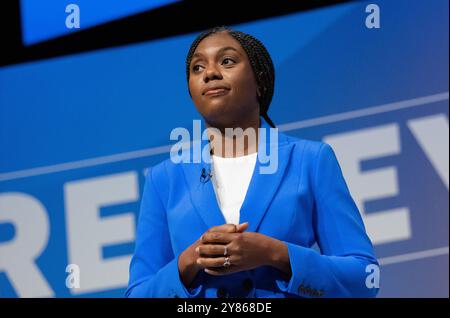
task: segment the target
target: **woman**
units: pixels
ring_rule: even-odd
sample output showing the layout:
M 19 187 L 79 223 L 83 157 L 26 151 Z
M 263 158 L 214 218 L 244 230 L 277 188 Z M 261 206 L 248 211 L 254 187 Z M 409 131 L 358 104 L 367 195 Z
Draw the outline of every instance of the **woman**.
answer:
M 187 57 L 186 67 L 189 92 L 197 109 L 209 128 L 214 128 L 217 134 L 208 133 L 211 138 L 202 144 L 210 149 L 212 162 L 188 163 L 175 164 L 168 159 L 149 170 L 146 179 L 138 224 L 135 253 L 130 266 L 130 282 L 125 296 L 132 297 L 374 297 L 378 289 L 366 286 L 367 265 L 378 264 L 358 210 L 350 194 L 333 151 L 328 144 L 294 138 L 278 132 L 275 139 L 263 135 L 261 127 L 268 129 L 274 126 L 267 113 L 274 91 L 274 68 L 271 58 L 262 43 L 250 35 L 222 27 L 218 27 L 204 32 L 193 42 Z M 243 149 L 230 152 L 224 145 L 231 140 L 233 148 L 244 136 L 231 137 L 225 133 L 226 128 L 252 129 L 258 133 L 256 141 L 247 138 Z M 278 162 L 274 173 L 260 173 L 262 165 L 259 159 L 267 148 L 276 150 Z M 322 253 L 311 248 L 316 242 Z

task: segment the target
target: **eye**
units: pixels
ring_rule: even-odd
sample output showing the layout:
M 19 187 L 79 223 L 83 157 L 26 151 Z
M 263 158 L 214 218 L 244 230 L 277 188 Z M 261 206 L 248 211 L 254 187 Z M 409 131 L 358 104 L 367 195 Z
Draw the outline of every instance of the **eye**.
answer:
M 194 65 L 192 68 L 192 71 L 195 73 L 199 71 L 201 70 L 199 69 L 203 66 L 196 64 L 198 65 Z
M 230 65 L 235 63 L 235 61 L 231 58 L 227 57 L 223 59 L 222 62 L 223 65 Z

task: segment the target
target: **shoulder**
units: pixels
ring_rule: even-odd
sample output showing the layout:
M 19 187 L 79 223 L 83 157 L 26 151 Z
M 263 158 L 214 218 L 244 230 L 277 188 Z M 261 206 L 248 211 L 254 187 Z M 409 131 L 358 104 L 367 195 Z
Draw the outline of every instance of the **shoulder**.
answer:
M 313 166 L 323 157 L 334 157 L 334 152 L 329 144 L 319 140 L 313 140 L 300 138 L 279 130 L 278 135 L 278 147 L 292 146 L 291 158 L 309 166 Z M 171 188 L 171 181 L 176 181 L 177 185 L 184 178 L 184 174 L 196 169 L 191 168 L 197 165 L 193 163 L 174 163 L 169 157 L 153 166 L 148 170 L 146 178 L 150 180 L 160 193 Z M 185 169 L 181 168 L 185 165 Z
M 150 167 L 149 168 L 146 175 L 146 180 L 150 179 L 151 182 L 157 187 L 164 187 L 165 183 L 167 183 L 167 179 L 173 174 L 176 168 L 177 164 L 174 164 L 169 158 L 166 159 Z
M 340 185 L 345 186 L 345 183 L 339 162 L 331 145 L 325 142 L 298 138 L 291 136 L 285 134 L 286 142 L 294 145 L 293 154 L 291 158 L 302 174 L 306 174 L 311 183 L 314 193 L 323 192 L 330 187 L 329 182 L 332 179 L 335 186 Z
M 301 156 L 305 160 L 314 161 L 318 158 L 325 153 L 333 153 L 332 147 L 328 144 L 324 142 L 319 140 L 315 140 L 305 139 L 293 136 L 288 133 L 280 132 L 279 134 L 280 144 L 293 145 L 293 156 Z

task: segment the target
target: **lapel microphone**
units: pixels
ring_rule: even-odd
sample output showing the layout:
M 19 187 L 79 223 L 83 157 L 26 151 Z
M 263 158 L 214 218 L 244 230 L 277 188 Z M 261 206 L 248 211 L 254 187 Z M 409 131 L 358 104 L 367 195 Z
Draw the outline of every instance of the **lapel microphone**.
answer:
M 200 182 L 205 183 L 209 181 L 212 176 L 211 171 L 208 171 L 208 174 L 206 174 L 206 169 L 204 168 L 202 168 L 200 179 Z M 213 155 L 214 152 L 212 147 L 210 150 L 210 155 Z
M 202 170 L 200 178 L 200 182 L 205 183 L 209 181 L 212 176 L 211 172 L 206 173 L 206 169 L 204 168 L 202 168 Z

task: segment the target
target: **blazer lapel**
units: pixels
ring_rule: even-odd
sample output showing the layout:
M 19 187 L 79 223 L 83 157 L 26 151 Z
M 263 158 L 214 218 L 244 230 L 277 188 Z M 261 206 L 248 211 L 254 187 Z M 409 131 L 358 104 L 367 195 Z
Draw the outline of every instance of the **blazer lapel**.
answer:
M 202 158 L 200 163 L 195 163 L 181 164 L 186 178 L 186 183 L 189 190 L 193 205 L 208 228 L 226 223 L 225 219 L 219 207 L 211 179 L 208 177 L 211 172 L 210 156 L 208 151 L 206 151 L 206 163 Z M 207 146 L 209 151 L 209 144 L 208 141 L 201 140 L 201 147 L 202 151 Z M 203 168 L 206 175 L 205 179 L 201 179 Z M 195 147 L 190 148 L 194 149 Z
M 270 127 L 265 120 L 261 117 L 261 127 L 266 129 L 260 132 L 265 133 L 266 137 L 264 141 L 260 137 L 258 148 L 258 156 L 250 183 L 244 201 L 240 210 L 240 223 L 249 222 L 249 227 L 247 231 L 257 232 L 260 223 L 282 180 L 289 161 L 293 144 L 287 142 L 283 134 L 277 134 L 277 143 L 270 139 Z M 195 163 L 181 164 L 186 179 L 186 183 L 189 190 L 193 205 L 208 228 L 226 223 L 225 219 L 218 205 L 212 181 L 208 176 L 211 170 L 209 151 L 205 151 L 205 162 L 202 157 L 199 163 Z M 276 170 L 273 174 L 261 174 L 262 169 L 265 165 L 260 162 L 260 153 L 264 151 L 268 153 L 269 146 L 271 151 L 278 151 L 278 166 Z M 206 148 L 209 150 L 209 142 L 204 140 L 200 140 L 201 150 Z M 201 178 L 203 168 L 207 176 L 206 180 Z
M 267 137 L 266 138 L 266 147 L 270 147 L 270 151 L 278 151 L 278 166 L 276 170 L 273 174 L 262 174 L 260 169 L 264 166 L 259 159 L 260 151 L 267 151 L 260 141 L 258 149 L 258 157 L 249 187 L 244 201 L 240 210 L 240 223 L 249 222 L 248 232 L 257 232 L 260 224 L 267 211 L 268 207 L 275 195 L 284 176 L 290 157 L 293 146 L 293 143 L 288 143 L 283 134 L 278 134 L 278 142 L 274 143 L 269 137 L 269 130 L 270 126 L 264 121 L 261 126 L 266 128 Z

